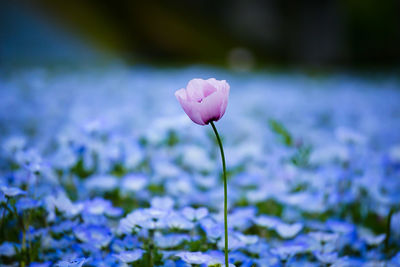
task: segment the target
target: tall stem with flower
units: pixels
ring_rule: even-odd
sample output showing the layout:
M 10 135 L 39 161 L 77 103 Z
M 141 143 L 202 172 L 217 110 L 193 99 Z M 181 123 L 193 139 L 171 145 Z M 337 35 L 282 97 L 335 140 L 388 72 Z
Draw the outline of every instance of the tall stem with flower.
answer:
M 221 81 L 212 78 L 207 80 L 199 79 L 194 79 L 190 81 L 185 89 L 183 88 L 175 92 L 175 95 L 185 112 L 194 123 L 201 125 L 211 124 L 219 146 L 221 154 L 223 171 L 224 195 L 224 226 L 225 250 L 224 248 L 225 256 L 225 266 L 229 267 L 228 248 L 228 232 L 227 209 L 227 183 L 225 157 L 221 139 L 213 121 L 218 121 L 224 114 L 227 106 L 230 87 L 228 83 L 225 80 Z

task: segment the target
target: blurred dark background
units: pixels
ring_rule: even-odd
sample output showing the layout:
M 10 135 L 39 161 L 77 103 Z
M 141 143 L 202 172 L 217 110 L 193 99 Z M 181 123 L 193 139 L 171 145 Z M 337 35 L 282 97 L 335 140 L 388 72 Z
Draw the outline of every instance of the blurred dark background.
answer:
M 60 1 L 48 0 L 26 1 L 0 1 L 0 65 L 7 66 L 44 64 L 85 63 L 118 59 L 129 64 L 139 63 L 172 65 L 181 64 L 208 64 L 247 70 L 268 66 L 290 67 L 295 66 L 315 67 L 386 68 L 398 67 L 400 60 L 400 0 L 394 0 L 313 0 L 302 1 L 280 0 L 230 0 L 144 1 L 109 1 L 103 0 L 81 1 Z

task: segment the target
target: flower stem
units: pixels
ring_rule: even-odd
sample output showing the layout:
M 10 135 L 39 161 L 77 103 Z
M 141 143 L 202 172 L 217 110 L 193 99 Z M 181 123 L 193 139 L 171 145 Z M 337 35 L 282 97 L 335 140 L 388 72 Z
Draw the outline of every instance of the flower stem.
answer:
M 394 211 L 394 210 L 395 209 L 391 208 L 388 215 L 387 220 L 386 232 L 385 245 L 385 250 L 388 251 L 389 249 L 389 245 L 391 229 L 391 222 Z
M 227 212 L 227 185 L 226 168 L 224 152 L 223 148 L 222 143 L 217 130 L 213 122 L 211 121 L 210 123 L 216 136 L 216 138 L 218 142 L 221 154 L 223 170 L 224 190 L 224 220 L 225 240 L 225 266 L 227 267 L 229 266 L 228 255 L 228 233 Z
M 153 244 L 154 236 L 154 230 L 152 229 L 149 230 L 148 251 L 148 263 L 150 267 L 153 267 L 154 265 L 153 255 L 154 243 Z

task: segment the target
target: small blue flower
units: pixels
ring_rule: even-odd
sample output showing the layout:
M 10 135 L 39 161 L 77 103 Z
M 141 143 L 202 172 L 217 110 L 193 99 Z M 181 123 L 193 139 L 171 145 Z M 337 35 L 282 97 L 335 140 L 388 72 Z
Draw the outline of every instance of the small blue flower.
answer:
M 92 176 L 87 178 L 85 182 L 85 186 L 89 191 L 108 192 L 113 190 L 117 188 L 118 186 L 118 182 L 117 178 L 111 175 L 94 175 Z
M 400 252 L 399 252 L 394 256 L 392 257 L 391 261 L 393 264 L 400 265 Z
M 27 194 L 26 192 L 16 187 L 11 187 L 3 186 L 2 185 L 1 190 L 5 196 L 9 198 L 22 196 Z
M 58 224 L 54 225 L 51 227 L 51 231 L 56 234 L 65 232 L 72 231 L 72 229 L 78 225 L 78 221 L 74 221 L 66 220 Z
M 297 254 L 305 253 L 309 248 L 306 244 L 294 242 L 288 242 L 283 244 L 276 248 L 271 249 L 271 253 L 276 255 L 280 257 L 279 258 L 283 259 L 287 259 Z
M 113 237 L 111 231 L 107 228 L 102 226 L 92 225 L 79 225 L 73 229 L 73 231 L 75 235 L 79 240 L 83 242 L 92 244 L 94 246 L 99 249 L 105 247 L 109 244 Z
M 364 240 L 368 245 L 373 246 L 377 246 L 382 243 L 385 239 L 386 238 L 386 234 L 375 235 L 372 231 L 366 228 L 361 228 L 361 226 L 358 230 L 358 234 L 362 240 Z
M 212 260 L 212 257 L 204 253 L 200 252 L 189 252 L 183 251 L 185 252 L 180 252 L 175 255 L 180 258 L 187 263 L 192 264 L 203 264 L 207 263 Z
M 164 218 L 167 214 L 167 211 L 156 209 L 148 208 L 150 209 L 138 209 L 130 213 L 124 218 L 120 220 L 117 232 L 121 234 L 130 234 L 134 231 L 138 231 L 140 228 L 147 229 L 154 229 L 158 228 L 162 225 L 159 221 L 160 218 Z
M 278 223 L 275 227 L 276 232 L 283 238 L 288 239 L 288 238 L 292 238 L 298 234 L 303 228 L 303 224 L 300 223 L 288 224 L 281 222 L 282 223 Z
M 49 267 L 53 264 L 50 262 L 40 262 L 42 263 L 37 262 L 33 262 L 28 266 L 31 267 Z
M 322 263 L 325 264 L 331 264 L 335 263 L 338 259 L 338 253 L 336 252 L 326 252 L 324 253 L 317 251 L 315 252 L 314 253 L 315 257 Z
M 326 223 L 327 227 L 332 231 L 336 233 L 343 234 L 349 234 L 355 231 L 355 226 L 352 224 L 344 221 L 334 220 L 328 220 Z
M 172 210 L 173 206 L 174 206 L 174 202 L 172 198 L 168 197 L 154 197 L 151 201 L 151 207 L 155 209 L 166 210 Z
M 20 198 L 16 204 L 17 209 L 20 210 L 34 209 L 39 207 L 42 205 L 41 201 L 36 200 L 29 198 Z
M 172 248 L 174 248 L 178 246 L 185 241 L 190 240 L 190 236 L 186 234 L 174 234 L 162 235 L 158 233 L 157 233 L 154 238 L 156 246 L 163 249 Z
M 322 244 L 330 243 L 332 242 L 336 242 L 336 241 L 339 237 L 339 235 L 335 233 L 319 232 L 310 232 L 312 233 L 307 234 L 318 242 Z
M 137 192 L 142 190 L 147 186 L 149 182 L 149 178 L 142 174 L 129 174 L 123 178 L 121 183 L 120 190 L 126 194 L 127 195 L 133 192 Z
M 122 209 L 113 207 L 111 201 L 101 198 L 97 197 L 97 198 L 85 202 L 84 205 L 83 211 L 85 214 L 94 215 L 107 215 L 111 217 L 116 217 L 120 216 L 123 212 Z
M 253 218 L 254 223 L 259 226 L 265 227 L 269 229 L 273 229 L 280 223 L 281 223 L 280 219 L 279 219 L 275 217 L 264 215 L 260 215 L 260 216 Z
M 206 234 L 208 239 L 209 239 L 214 242 L 220 238 L 221 238 L 224 232 L 224 228 L 222 224 L 217 224 L 214 220 L 210 218 L 206 218 L 200 222 L 200 226 Z
M 60 267 L 79 267 L 83 266 L 86 261 L 86 258 L 78 258 L 76 259 L 63 261 L 59 261 L 55 266 Z
M 137 261 L 142 258 L 142 256 L 144 252 L 142 249 L 134 249 L 136 250 L 128 251 L 123 251 L 118 254 L 117 254 L 112 255 L 117 258 L 119 260 L 125 263 L 131 263 Z
M 16 244 L 9 242 L 5 242 L 0 245 L 0 256 L 12 257 L 13 256 L 16 254 L 15 248 Z
M 191 207 L 185 207 L 182 211 L 182 213 L 185 217 L 191 221 L 198 221 L 202 219 L 208 215 L 208 209 L 204 207 L 203 207 L 196 209 L 195 209 Z
M 162 219 L 162 223 L 164 223 L 168 227 L 172 229 L 181 230 L 190 230 L 194 228 L 194 223 L 188 220 L 184 217 L 176 213 L 171 213 Z

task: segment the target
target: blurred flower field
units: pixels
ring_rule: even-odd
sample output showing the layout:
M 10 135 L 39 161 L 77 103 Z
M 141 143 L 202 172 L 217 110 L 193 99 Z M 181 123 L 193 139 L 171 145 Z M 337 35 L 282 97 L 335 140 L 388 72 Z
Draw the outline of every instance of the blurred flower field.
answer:
M 173 93 L 194 77 L 226 79 L 231 84 L 231 93 L 225 118 L 217 123 L 224 142 L 228 172 L 229 238 L 230 262 L 235 266 L 400 266 L 400 84 L 397 78 L 389 76 L 374 79 L 343 74 L 313 77 L 298 73 L 268 73 L 236 74 L 221 70 L 195 67 L 183 69 L 129 68 L 118 66 L 109 69 L 59 72 L 41 69 L 21 71 L 0 79 L 0 225 L 0 266 L 180 266 L 221 266 L 223 262 L 223 194 L 219 151 L 211 128 L 196 125 L 184 114 Z

